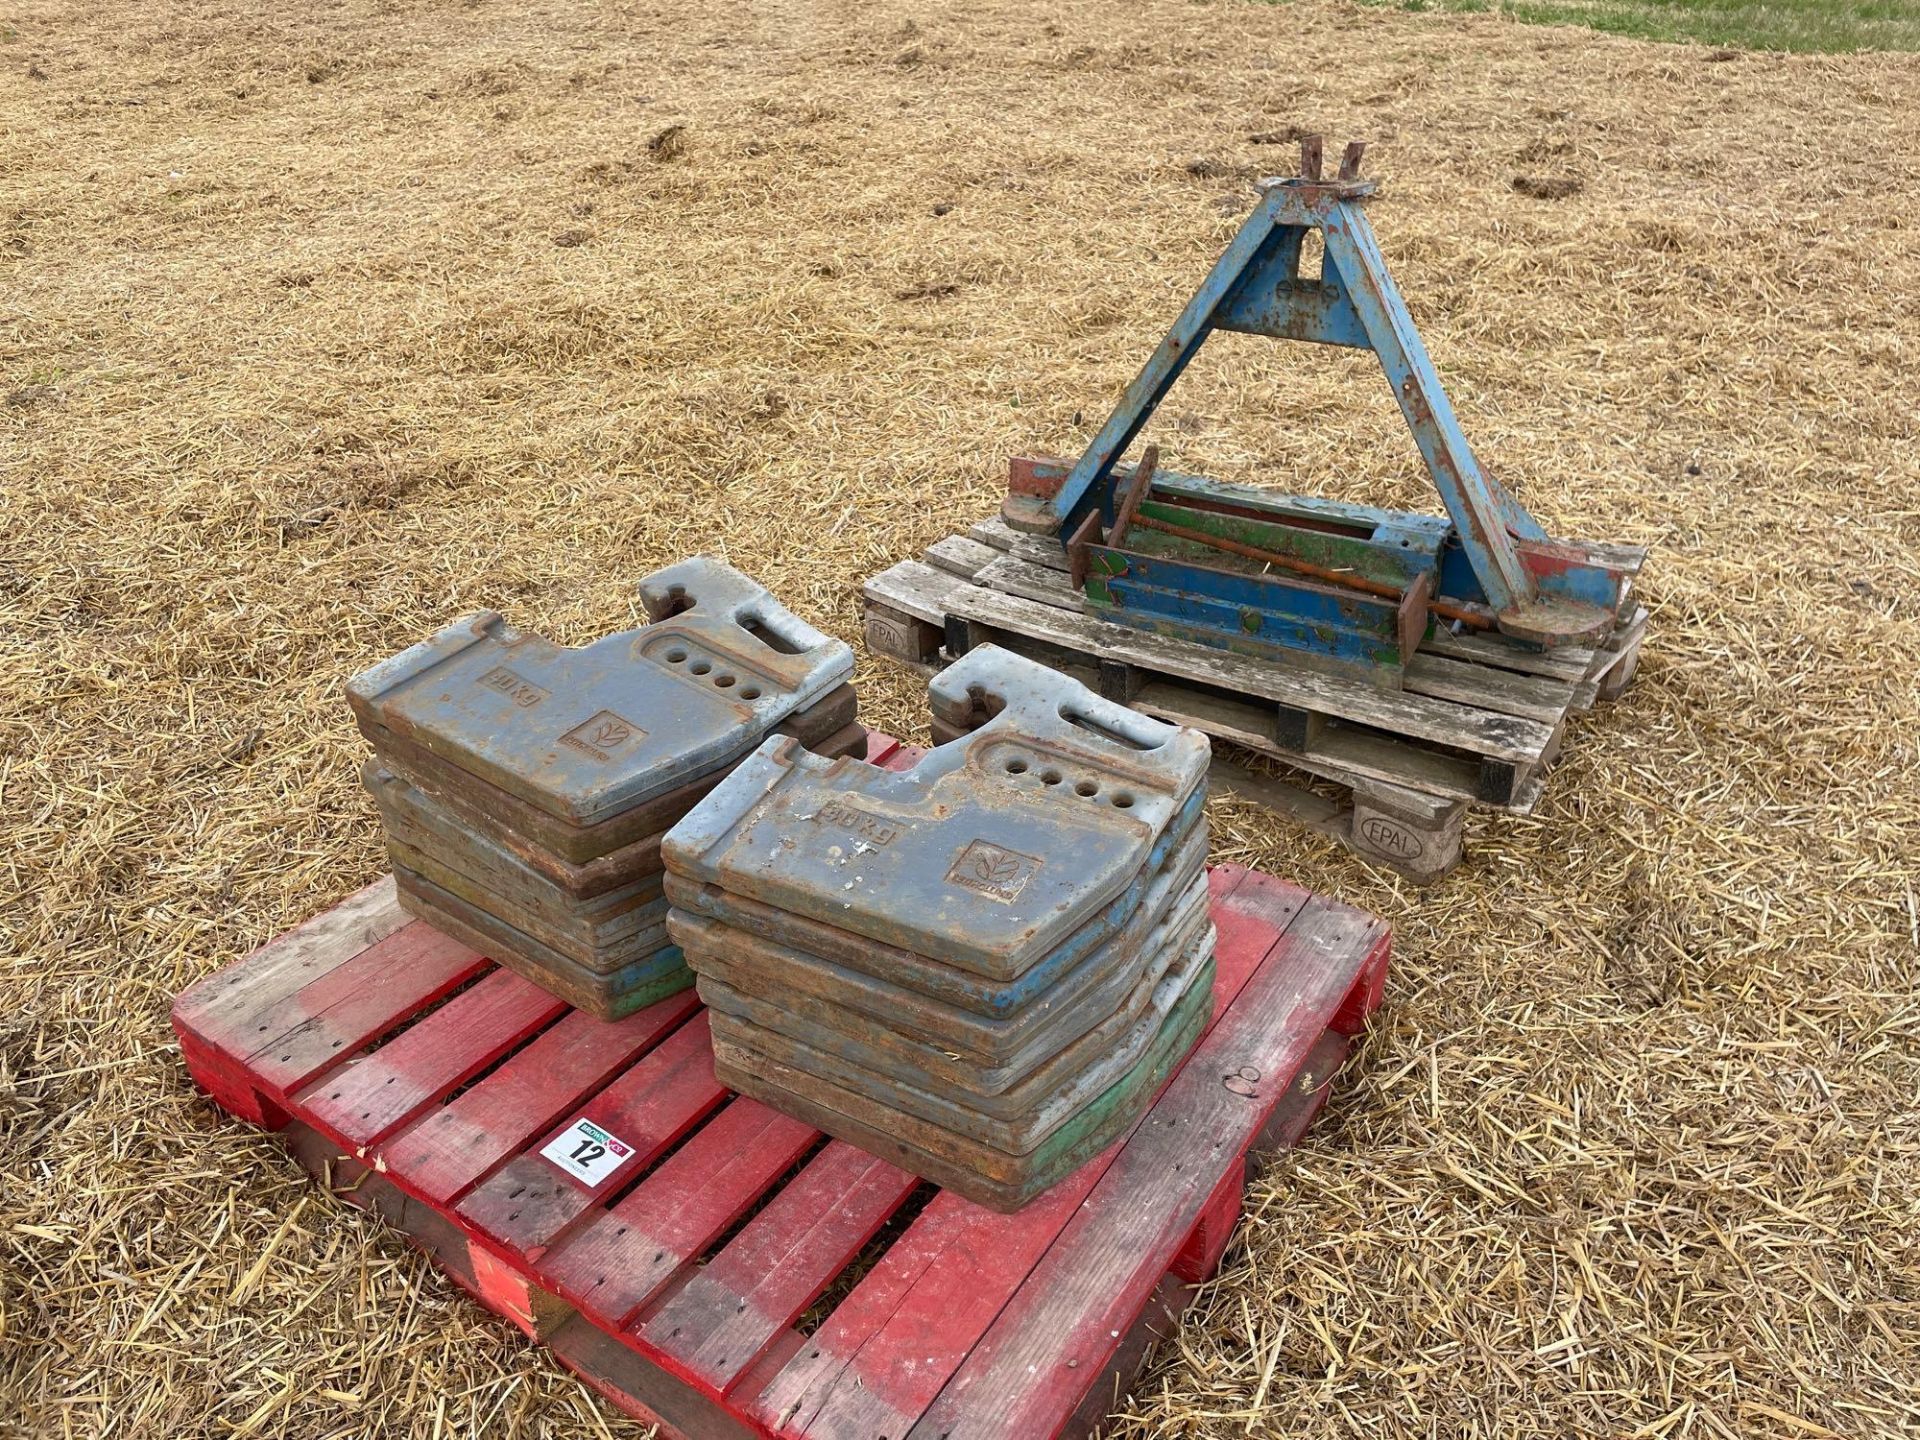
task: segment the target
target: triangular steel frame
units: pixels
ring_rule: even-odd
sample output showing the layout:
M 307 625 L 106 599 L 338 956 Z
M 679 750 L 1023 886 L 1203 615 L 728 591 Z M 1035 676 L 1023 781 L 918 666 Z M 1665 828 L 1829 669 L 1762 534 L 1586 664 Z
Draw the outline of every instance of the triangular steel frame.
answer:
M 1379 360 L 1464 552 L 1502 631 L 1537 644 L 1587 643 L 1613 628 L 1618 584 L 1567 553 L 1476 459 L 1360 204 L 1375 186 L 1357 177 L 1359 146 L 1350 146 L 1338 179 L 1320 180 L 1317 136 L 1304 149 L 1303 176 L 1264 181 L 1259 202 L 1052 497 L 1022 497 L 1007 506 L 1007 521 L 1020 529 L 1069 537 L 1093 507 L 1110 511 L 1114 467 L 1212 332 L 1222 330 L 1371 350 Z M 1323 260 L 1319 276 L 1301 275 L 1302 246 L 1311 231 L 1323 237 Z

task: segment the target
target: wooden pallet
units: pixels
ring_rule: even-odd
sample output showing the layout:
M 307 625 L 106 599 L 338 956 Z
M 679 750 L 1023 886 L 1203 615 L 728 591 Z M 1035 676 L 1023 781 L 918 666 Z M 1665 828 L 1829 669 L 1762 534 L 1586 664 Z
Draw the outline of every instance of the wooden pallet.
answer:
M 1648 616 L 1642 607 L 1601 648 L 1528 651 L 1491 636 L 1441 634 L 1428 639 L 1405 667 L 1402 690 L 1386 690 L 1347 674 L 1249 657 L 1107 622 L 1087 613 L 1057 542 L 1013 531 L 995 517 L 871 578 L 863 588 L 868 649 L 931 672 L 975 644 L 994 642 L 1062 668 L 1113 698 L 1347 788 L 1348 807 L 1229 764 L 1216 767 L 1216 781 L 1276 807 L 1421 881 L 1439 877 L 1459 859 L 1462 815 L 1469 804 L 1523 814 L 1532 811 L 1561 744 L 1568 715 L 1618 695 L 1633 675 Z
M 1034 1437 L 1088 1433 L 1113 1410 L 1150 1344 L 1218 1263 L 1238 1215 L 1250 1157 L 1291 1144 L 1310 1122 L 1384 986 L 1389 934 L 1378 918 L 1244 868 L 1219 866 L 1209 880 L 1219 940 L 1213 1015 L 1204 1039 L 1132 1132 L 1016 1216 L 998 1215 L 917 1181 L 889 1163 L 725 1090 L 715 1082 L 704 1011 L 690 991 L 616 1022 L 595 1021 L 401 912 L 387 879 L 185 991 L 173 1022 L 194 1080 L 228 1112 L 281 1135 L 293 1156 L 338 1198 L 386 1217 L 478 1300 L 520 1327 L 624 1411 L 682 1437 Z M 876 736 L 868 758 L 901 767 L 918 753 Z M 586 1156 L 578 1173 L 542 1155 Z

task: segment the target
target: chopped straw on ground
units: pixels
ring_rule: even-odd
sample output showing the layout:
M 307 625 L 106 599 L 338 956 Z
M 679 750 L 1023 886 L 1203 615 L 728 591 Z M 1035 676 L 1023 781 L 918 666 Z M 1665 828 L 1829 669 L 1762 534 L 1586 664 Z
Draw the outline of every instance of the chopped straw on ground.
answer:
M 1227 1266 L 1124 1403 L 1121 1436 L 1885 1436 L 1920 1428 L 1920 1004 L 1916 1004 L 1920 483 L 1912 376 L 1920 366 L 1920 59 L 1753 56 L 1327 3 L 684 5 L 349 0 L 323 5 L 22 0 L 0 34 L 0 672 L 6 940 L 0 950 L 0 1433 L 34 1436 L 639 1435 L 370 1219 L 321 1197 L 267 1139 L 222 1118 L 191 1090 L 165 1020 L 178 989 L 373 878 L 382 860 L 341 678 L 481 607 L 573 642 L 635 619 L 634 577 L 686 552 L 720 553 L 850 640 L 860 579 L 996 507 L 1009 453 L 1079 447 L 1303 128 L 1374 141 L 1375 226 L 1482 456 L 1555 531 L 1650 544 L 1651 640 L 1628 697 L 1580 719 L 1536 816 L 1473 818 L 1468 864 L 1425 892 L 1237 802 L 1216 801 L 1217 851 L 1377 909 L 1397 926 L 1397 965 L 1378 1026 L 1318 1129 L 1259 1175 Z M 1158 430 L 1166 464 L 1318 494 L 1429 509 L 1436 503 L 1368 357 L 1225 339 L 1197 363 Z M 922 684 L 871 662 L 861 674 L 872 723 L 925 737 Z

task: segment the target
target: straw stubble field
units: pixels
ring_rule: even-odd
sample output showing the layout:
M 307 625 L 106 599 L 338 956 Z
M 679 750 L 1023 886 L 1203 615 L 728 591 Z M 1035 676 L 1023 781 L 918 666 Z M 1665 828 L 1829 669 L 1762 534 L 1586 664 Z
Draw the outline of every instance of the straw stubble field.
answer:
M 1217 850 L 1378 909 L 1397 925 L 1397 967 L 1377 1030 L 1318 1131 L 1259 1177 L 1228 1265 L 1125 1405 L 1122 1435 L 1875 1436 L 1920 1427 L 1920 1007 L 1915 1007 L 1920 475 L 1915 446 L 1920 67 L 1912 57 L 1770 58 L 1321 3 L 665 5 L 570 0 L 148 6 L 22 0 L 0 31 L 0 676 L 6 932 L 0 1029 L 0 1431 L 35 1436 L 636 1434 L 369 1220 L 317 1196 L 269 1141 L 223 1120 L 190 1090 L 165 1020 L 178 989 L 370 879 L 382 861 L 340 679 L 462 613 L 488 607 L 572 641 L 630 621 L 634 576 L 690 551 L 722 553 L 850 640 L 859 579 L 996 506 L 1008 453 L 1080 445 L 1302 126 L 1375 141 L 1376 226 L 1481 453 L 1556 530 L 1651 543 L 1652 640 L 1627 699 L 1584 718 L 1536 816 L 1474 821 L 1468 865 L 1423 893 L 1237 803 L 1215 802 Z M 1169 464 L 1335 496 L 1431 507 L 1387 395 L 1366 358 L 1243 343 L 1197 364 L 1159 435 Z M 862 673 L 873 723 L 924 736 L 919 683 L 873 664 Z

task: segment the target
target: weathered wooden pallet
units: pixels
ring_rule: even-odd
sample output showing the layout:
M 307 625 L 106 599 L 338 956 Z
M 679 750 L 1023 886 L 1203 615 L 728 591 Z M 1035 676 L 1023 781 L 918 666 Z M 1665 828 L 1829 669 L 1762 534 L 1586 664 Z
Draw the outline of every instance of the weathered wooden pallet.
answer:
M 976 644 L 997 643 L 1066 670 L 1109 696 L 1349 789 L 1350 807 L 1227 764 L 1216 768 L 1216 781 L 1277 807 L 1420 880 L 1436 878 L 1458 861 L 1463 810 L 1473 804 L 1525 815 L 1536 803 L 1561 744 L 1568 714 L 1617 695 L 1634 673 L 1647 616 L 1641 608 L 1601 647 L 1532 652 L 1489 636 L 1436 634 L 1406 663 L 1401 690 L 1385 690 L 1355 676 L 1268 661 L 1106 622 L 1090 614 L 1068 576 L 1066 555 L 1052 539 L 1015 532 L 995 517 L 875 576 L 864 585 L 865 637 L 870 650 L 931 671 Z
M 1209 878 L 1220 945 L 1207 1034 L 1134 1130 L 1017 1215 L 1001 1216 L 919 1182 L 890 1163 L 727 1091 L 715 1082 L 705 1012 L 689 991 L 614 1023 L 588 1017 L 401 912 L 384 880 L 186 991 L 173 1016 L 192 1077 L 228 1112 L 280 1134 L 295 1158 L 339 1198 L 385 1216 L 477 1299 L 517 1325 L 624 1411 L 682 1437 L 1039 1437 L 1090 1432 L 1116 1407 L 1147 1348 L 1218 1263 L 1238 1215 L 1250 1157 L 1292 1143 L 1311 1121 L 1383 987 L 1390 937 L 1379 919 L 1257 872 L 1222 865 Z M 916 753 L 876 736 L 869 759 L 906 765 Z

